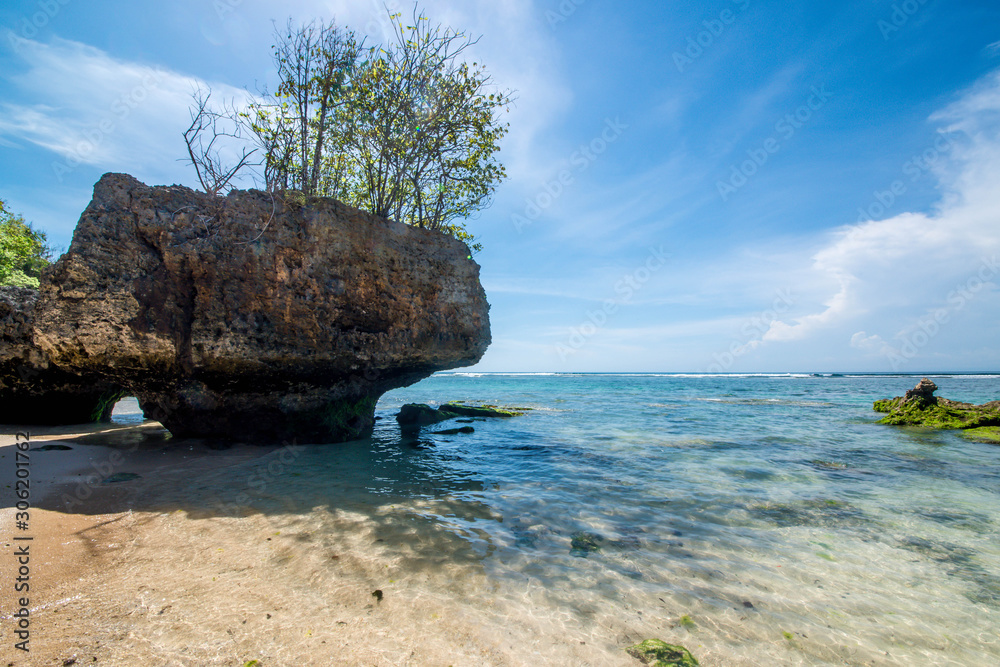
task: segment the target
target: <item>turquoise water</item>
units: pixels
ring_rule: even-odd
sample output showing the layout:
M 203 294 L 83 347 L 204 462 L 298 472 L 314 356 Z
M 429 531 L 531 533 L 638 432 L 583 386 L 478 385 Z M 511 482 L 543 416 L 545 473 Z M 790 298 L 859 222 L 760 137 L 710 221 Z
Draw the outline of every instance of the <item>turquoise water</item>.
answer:
M 489 508 L 493 521 L 440 514 L 436 519 L 477 545 L 492 576 L 543 586 L 571 615 L 597 603 L 622 606 L 620 612 L 661 617 L 665 631 L 684 613 L 697 625 L 669 633 L 688 642 L 714 632 L 727 642 L 784 640 L 805 663 L 859 659 L 901 664 L 1000 665 L 1000 446 L 970 442 L 953 433 L 874 425 L 873 400 L 902 394 L 920 378 L 893 376 L 815 377 L 811 376 L 489 375 L 438 375 L 408 389 L 391 392 L 378 404 L 383 420 L 375 436 L 390 459 L 399 437 L 391 417 L 402 403 L 459 400 L 534 407 L 527 417 L 475 424 L 475 435 L 423 437 L 420 453 L 434 488 L 427 497 L 446 495 Z M 938 376 L 939 395 L 975 403 L 998 399 L 1000 380 L 997 376 Z
M 967 441 L 955 433 L 876 425 L 872 401 L 902 394 L 919 376 L 835 376 L 537 375 L 444 373 L 384 396 L 376 410 L 380 418 L 371 441 L 302 449 L 291 466 L 266 477 L 267 458 L 226 473 L 226 480 L 268 477 L 267 489 L 251 493 L 249 512 L 267 518 L 259 533 L 310 535 L 289 547 L 298 562 L 309 562 L 309 594 L 333 593 L 346 570 L 324 574 L 323 550 L 359 554 L 354 573 L 394 598 L 446 600 L 458 625 L 505 628 L 480 641 L 507 646 L 505 656 L 482 664 L 631 664 L 621 648 L 651 637 L 685 645 L 706 665 L 1000 665 L 1000 446 Z M 403 403 L 440 403 L 457 400 L 534 408 L 521 418 L 475 421 L 473 434 L 446 436 L 432 433 L 455 425 L 449 422 L 405 438 L 393 418 Z M 943 397 L 978 403 L 999 398 L 1000 376 L 932 376 Z M 161 492 L 188 499 L 200 488 L 220 489 L 221 479 L 186 476 L 163 481 Z M 440 625 L 401 617 L 418 626 L 420 637 L 433 637 Z

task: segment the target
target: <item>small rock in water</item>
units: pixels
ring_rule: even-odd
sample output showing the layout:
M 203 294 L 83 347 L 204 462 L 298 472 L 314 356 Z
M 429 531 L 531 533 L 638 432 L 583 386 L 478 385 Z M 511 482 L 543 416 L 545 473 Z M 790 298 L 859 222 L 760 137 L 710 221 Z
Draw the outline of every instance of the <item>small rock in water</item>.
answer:
M 117 483 L 135 480 L 136 479 L 141 479 L 141 475 L 133 473 L 124 472 L 114 474 L 104 479 L 102 483 L 105 484 Z
M 753 609 L 755 608 L 753 604 L 749 601 L 743 601 L 742 605 L 746 608 Z
M 929 404 L 935 402 L 933 395 L 938 388 L 936 384 L 927 378 L 923 378 L 913 389 L 905 391 L 904 402 L 909 402 L 915 400 L 924 404 Z
M 56 444 L 51 444 L 47 445 L 44 445 L 40 447 L 34 448 L 30 451 L 59 451 L 72 450 L 72 448 L 68 446 Z
M 475 432 L 475 428 L 468 426 L 463 427 L 433 432 L 432 434 L 437 435 L 449 435 L 466 434 L 470 434 Z
M 429 425 L 451 418 L 447 415 L 443 414 L 436 409 L 426 404 L 405 404 L 396 416 L 396 420 L 401 424 L 406 425 L 416 425 L 420 426 Z
M 635 658 L 652 667 L 698 667 L 699 663 L 686 648 L 678 645 L 672 645 L 657 639 L 649 639 L 625 649 L 628 654 Z
M 571 536 L 571 554 L 578 557 L 586 557 L 593 552 L 600 551 L 601 545 L 605 542 L 605 538 L 597 534 L 586 532 L 578 532 Z

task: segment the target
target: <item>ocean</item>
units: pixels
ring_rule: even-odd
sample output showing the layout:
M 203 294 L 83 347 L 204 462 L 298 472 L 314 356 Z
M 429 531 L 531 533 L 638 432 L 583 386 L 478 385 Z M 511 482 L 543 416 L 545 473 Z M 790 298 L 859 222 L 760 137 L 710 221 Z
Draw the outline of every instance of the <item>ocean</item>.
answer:
M 278 552 L 267 556 L 265 581 L 278 582 L 305 626 L 316 605 L 333 604 L 347 579 L 383 593 L 368 606 L 397 605 L 400 636 L 479 647 L 454 658 L 456 664 L 639 664 L 622 649 L 649 637 L 685 646 L 705 665 L 1000 665 L 1000 446 L 969 441 L 956 433 L 877 425 L 872 401 L 902 394 L 921 378 L 915 375 L 755 374 L 749 375 L 455 373 L 442 373 L 381 398 L 373 438 L 343 445 L 287 447 L 213 471 L 172 476 L 167 469 L 139 495 L 158 498 L 156 509 L 177 508 L 227 527 L 212 538 L 228 549 L 289 537 Z M 472 434 L 438 435 L 453 422 L 427 427 L 415 438 L 402 435 L 393 417 L 404 403 L 442 403 L 450 400 L 532 408 L 522 417 L 474 421 Z M 1000 375 L 931 375 L 943 397 L 977 403 L 998 399 Z M 429 664 L 387 640 L 381 664 Z M 133 420 L 138 409 L 122 404 L 115 418 Z

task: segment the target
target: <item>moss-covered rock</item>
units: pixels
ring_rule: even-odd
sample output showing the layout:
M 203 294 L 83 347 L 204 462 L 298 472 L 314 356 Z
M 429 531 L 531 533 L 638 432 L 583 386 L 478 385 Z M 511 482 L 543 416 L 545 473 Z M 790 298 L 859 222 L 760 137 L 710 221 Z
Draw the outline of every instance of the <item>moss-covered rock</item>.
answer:
M 698 667 L 699 663 L 686 648 L 678 645 L 673 645 L 657 639 L 649 639 L 627 648 L 626 652 L 633 657 L 652 667 Z
M 492 418 L 507 418 L 522 415 L 531 408 L 503 408 L 492 405 L 467 405 L 463 403 L 454 402 L 444 404 L 436 409 L 425 404 L 407 404 L 402 407 L 396 418 L 401 425 L 408 426 L 424 426 L 459 417 Z
M 959 402 L 933 396 L 933 392 L 937 389 L 933 382 L 925 378 L 913 389 L 908 391 L 905 396 L 875 401 L 873 408 L 876 412 L 888 414 L 877 422 L 881 424 L 920 426 L 941 429 L 970 429 L 988 426 L 1000 426 L 1000 400 L 978 405 Z
M 468 417 L 495 418 L 508 418 L 523 415 L 529 408 L 503 408 L 491 405 L 467 405 L 455 402 L 456 403 L 446 403 L 439 408 L 440 411 Z
M 606 540 L 603 536 L 594 533 L 586 532 L 579 532 L 571 535 L 571 554 L 578 557 L 586 557 L 591 553 L 600 551 Z

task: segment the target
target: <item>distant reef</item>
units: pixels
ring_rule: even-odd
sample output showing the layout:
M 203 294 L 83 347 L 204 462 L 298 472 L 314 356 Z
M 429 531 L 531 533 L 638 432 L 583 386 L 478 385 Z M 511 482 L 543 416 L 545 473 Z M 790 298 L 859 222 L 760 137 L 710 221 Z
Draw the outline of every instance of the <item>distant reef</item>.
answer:
M 480 359 L 491 341 L 486 297 L 479 279 L 479 269 L 463 243 L 445 234 L 385 220 L 330 199 L 238 190 L 219 198 L 178 186 L 150 188 L 128 175 L 106 174 L 95 186 L 93 199 L 78 222 L 69 251 L 43 273 L 39 292 L 8 288 L 0 293 L 0 421 L 7 423 L 52 423 L 104 417 L 121 394 L 135 395 L 146 415 L 163 423 L 174 435 L 248 441 L 338 442 L 366 436 L 373 426 L 375 403 L 385 391 L 415 383 L 436 371 L 471 365 Z
M 875 401 L 873 410 L 888 414 L 877 422 L 883 424 L 921 426 L 942 429 L 964 429 L 972 438 L 988 441 L 995 441 L 996 436 L 990 436 L 1000 424 L 1000 401 L 994 401 L 979 405 L 960 402 L 934 396 L 938 388 L 931 380 L 924 378 L 903 396 Z

